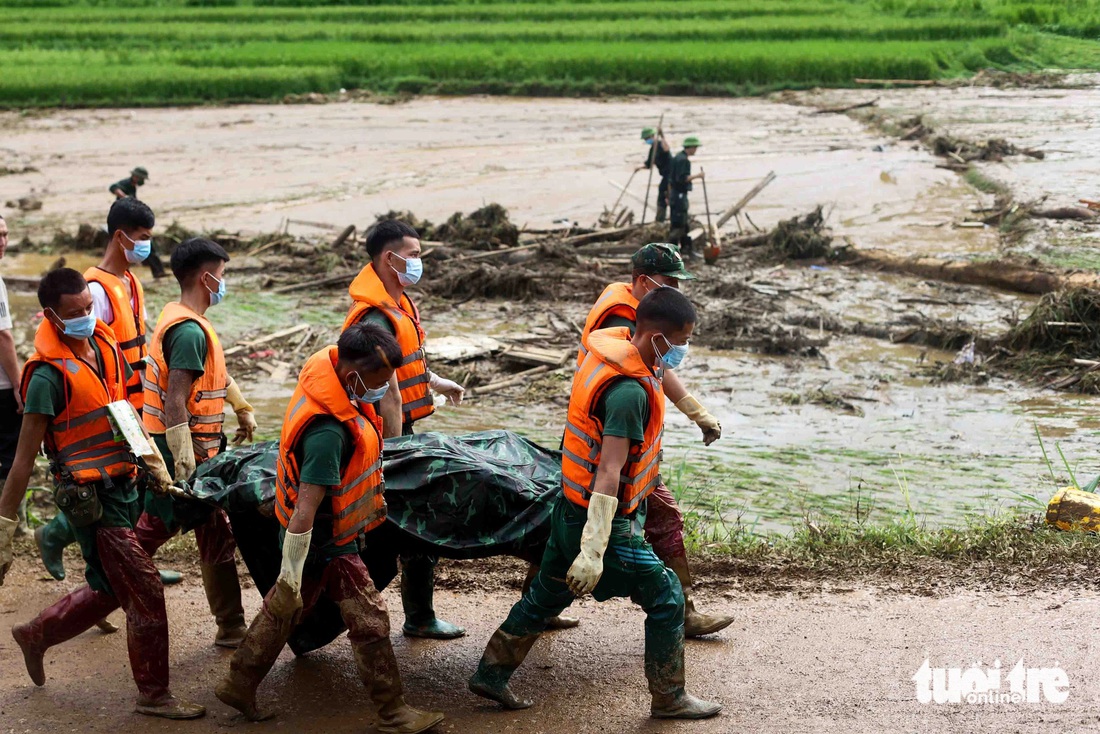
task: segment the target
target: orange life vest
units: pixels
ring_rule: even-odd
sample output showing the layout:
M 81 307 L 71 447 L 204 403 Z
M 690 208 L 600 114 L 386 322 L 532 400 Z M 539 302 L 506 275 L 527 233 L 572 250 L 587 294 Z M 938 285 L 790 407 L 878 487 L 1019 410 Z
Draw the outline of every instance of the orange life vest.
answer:
M 111 331 L 103 322 L 98 321 L 92 337 L 99 349 L 102 360 L 103 376 L 79 358 L 62 342 L 56 327 L 45 318 L 38 326 L 34 341 L 35 351 L 26 364 L 20 389 L 24 401 L 33 372 L 42 364 L 51 364 L 62 373 L 65 393 L 65 409 L 52 418 L 45 437 L 45 445 L 52 472 L 57 480 L 85 484 L 101 481 L 110 486 L 113 479 L 127 479 L 136 473 L 135 459 L 125 441 L 116 441 L 107 406 L 113 402 L 126 400 L 126 384 L 123 356 Z
M 588 507 L 601 455 L 603 427 L 595 416 L 598 401 L 614 380 L 621 378 L 636 379 L 646 391 L 649 405 L 649 414 L 642 443 L 631 446 L 628 460 L 620 475 L 619 500 L 619 515 L 632 514 L 658 484 L 665 410 L 662 384 L 643 362 L 638 351 L 630 342 L 629 328 L 619 327 L 594 331 L 589 338 L 589 353 L 574 377 L 563 444 L 563 487 L 565 496 L 577 505 Z
M 396 372 L 402 403 L 403 421 L 408 424 L 434 413 L 434 404 L 429 388 L 429 376 L 423 346 L 425 335 L 421 327 L 419 313 L 415 305 L 407 295 L 402 294 L 400 307 L 388 294 L 371 264 L 364 268 L 352 283 L 349 289 L 353 302 L 343 326 L 344 330 L 360 322 L 369 309 L 377 309 L 386 316 L 394 328 L 397 341 L 402 351 L 403 359 Z
M 355 446 L 354 452 L 342 474 L 340 486 L 329 491 L 333 516 L 333 542 L 337 545 L 346 545 L 383 522 L 386 515 L 382 461 L 381 421 L 368 406 L 369 415 L 364 415 L 349 398 L 335 371 L 337 348 L 333 346 L 321 350 L 308 359 L 299 376 L 299 381 L 285 415 L 280 439 L 276 473 L 276 514 L 283 526 L 288 527 L 298 500 L 300 469 L 295 452 L 306 429 L 317 417 L 330 416 L 340 421 L 352 436 Z
M 186 405 L 196 459 L 200 463 L 218 454 L 223 440 L 222 427 L 228 383 L 228 375 L 221 343 L 210 322 L 202 316 L 177 302 L 169 302 L 161 313 L 152 337 L 145 381 L 143 419 L 149 433 L 164 434 L 167 430 L 164 408 L 167 397 L 169 370 L 163 351 L 163 342 L 166 334 L 174 326 L 185 321 L 194 321 L 202 328 L 206 336 L 206 357 L 203 374 L 193 383 Z
M 102 286 L 110 302 L 114 319 L 106 323 L 114 333 L 124 357 L 138 378 L 127 386 L 127 398 L 140 414 L 144 403 L 143 384 L 146 365 L 145 358 L 148 353 L 145 320 L 145 300 L 142 284 L 128 269 L 123 275 L 129 282 L 133 295 L 132 299 L 128 297 L 122 279 L 99 267 L 91 267 L 83 274 L 88 282 L 96 282 Z
M 613 315 L 623 317 L 636 322 L 636 312 L 639 302 L 632 294 L 632 284 L 626 283 L 613 283 L 607 286 L 588 314 L 581 337 L 581 346 L 578 353 L 577 364 L 578 370 L 588 352 L 588 339 L 591 333 L 600 328 L 606 318 Z

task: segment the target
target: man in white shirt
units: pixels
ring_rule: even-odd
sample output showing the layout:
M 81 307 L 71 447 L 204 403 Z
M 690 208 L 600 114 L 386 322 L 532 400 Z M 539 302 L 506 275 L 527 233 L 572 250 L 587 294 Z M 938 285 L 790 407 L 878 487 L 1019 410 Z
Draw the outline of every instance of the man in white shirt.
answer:
M 12 331 L 13 326 L 6 286 L 0 277 L 0 482 L 5 480 L 13 462 L 19 434 L 21 429 L 23 408 L 20 398 L 19 388 L 22 375 L 22 363 L 17 356 Z M 8 244 L 9 232 L 7 222 L 0 215 L 0 260 L 4 256 Z M 20 506 L 19 518 L 21 525 L 25 530 L 25 500 Z

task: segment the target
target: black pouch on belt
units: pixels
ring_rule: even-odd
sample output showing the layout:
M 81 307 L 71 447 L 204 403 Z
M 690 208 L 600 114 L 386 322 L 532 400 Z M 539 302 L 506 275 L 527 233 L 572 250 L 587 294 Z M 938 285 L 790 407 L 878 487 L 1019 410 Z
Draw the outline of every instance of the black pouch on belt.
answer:
M 103 515 L 103 509 L 94 484 L 81 485 L 71 484 L 61 484 L 55 494 L 55 501 L 58 508 L 62 511 L 73 527 L 78 528 L 86 527 L 100 520 Z

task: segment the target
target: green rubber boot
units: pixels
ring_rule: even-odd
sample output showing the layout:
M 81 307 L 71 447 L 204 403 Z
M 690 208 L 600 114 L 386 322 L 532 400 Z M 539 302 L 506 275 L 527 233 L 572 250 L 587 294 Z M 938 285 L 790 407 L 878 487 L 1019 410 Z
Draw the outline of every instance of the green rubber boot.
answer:
M 158 569 L 158 573 L 162 584 L 166 586 L 180 583 L 182 579 L 182 574 L 178 571 L 166 569 Z
M 437 639 L 454 639 L 466 635 L 465 629 L 436 617 L 433 604 L 434 588 L 434 568 L 438 559 L 426 556 L 415 556 L 402 559 L 401 595 L 405 616 L 403 631 L 404 636 Z
M 59 513 L 46 524 L 37 528 L 34 532 L 35 539 L 43 564 L 52 577 L 58 580 L 66 579 L 63 554 L 64 548 L 76 541 L 75 534 L 64 514 Z

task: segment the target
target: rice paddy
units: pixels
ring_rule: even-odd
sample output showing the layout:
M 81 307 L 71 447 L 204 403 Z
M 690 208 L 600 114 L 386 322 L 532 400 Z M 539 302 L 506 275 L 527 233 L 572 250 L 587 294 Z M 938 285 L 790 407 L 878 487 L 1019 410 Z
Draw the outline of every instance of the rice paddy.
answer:
M 280 99 L 290 94 L 358 89 L 379 93 L 586 95 L 639 93 L 741 95 L 777 89 L 852 85 L 855 78 L 936 79 L 962 77 L 982 69 L 1100 68 L 1100 0 L 1073 3 L 1006 0 L 932 0 L 924 2 L 830 0 L 551 0 L 536 3 L 499 0 L 377 0 L 355 3 L 278 0 L 89 0 L 0 0 L 0 106 L 179 104 Z

